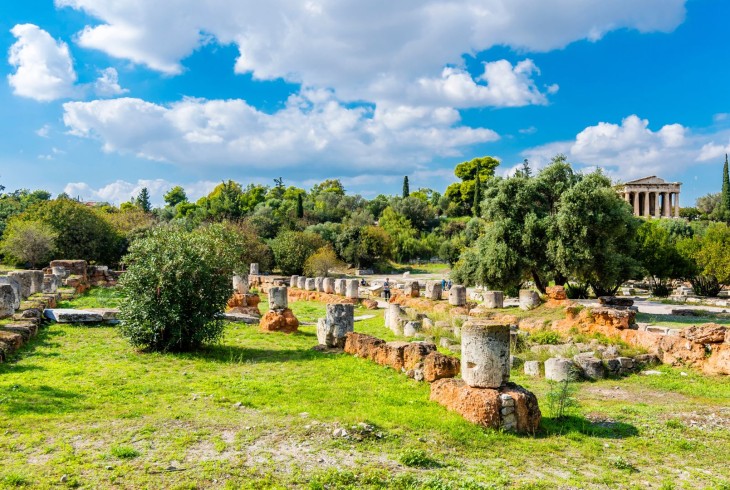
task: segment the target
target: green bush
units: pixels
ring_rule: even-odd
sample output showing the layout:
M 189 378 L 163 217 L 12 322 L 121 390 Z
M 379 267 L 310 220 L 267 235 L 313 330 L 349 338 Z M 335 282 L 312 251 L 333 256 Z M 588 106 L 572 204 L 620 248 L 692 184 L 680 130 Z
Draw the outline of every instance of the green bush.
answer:
M 562 339 L 559 333 L 547 329 L 545 330 L 538 330 L 529 334 L 529 340 L 537 344 L 542 345 L 556 345 L 561 343 Z
M 325 241 L 317 234 L 306 232 L 284 231 L 278 235 L 269 243 L 274 256 L 276 264 L 283 275 L 302 274 L 306 260 L 313 254 L 322 247 L 326 245 Z
M 589 294 L 589 285 L 582 283 L 567 283 L 565 286 L 565 290 L 567 298 L 572 299 L 587 299 Z
M 119 282 L 126 300 L 120 306 L 121 332 L 135 346 L 154 351 L 186 351 L 195 349 L 205 343 L 216 341 L 222 334 L 224 325 L 220 316 L 232 291 L 230 277 L 232 273 L 231 266 L 225 262 L 226 255 L 215 248 L 221 243 L 208 227 L 190 232 L 178 227 L 169 226 L 154 229 L 145 237 L 133 242 L 124 261 L 129 267 Z

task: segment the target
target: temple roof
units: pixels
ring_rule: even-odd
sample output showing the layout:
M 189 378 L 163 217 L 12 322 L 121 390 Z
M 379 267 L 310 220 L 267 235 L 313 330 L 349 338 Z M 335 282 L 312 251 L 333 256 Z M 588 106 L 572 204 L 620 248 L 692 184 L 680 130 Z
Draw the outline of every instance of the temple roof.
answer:
M 624 185 L 652 185 L 681 184 L 677 182 L 668 182 L 663 179 L 656 176 L 650 176 L 642 178 L 631 181 L 625 182 Z

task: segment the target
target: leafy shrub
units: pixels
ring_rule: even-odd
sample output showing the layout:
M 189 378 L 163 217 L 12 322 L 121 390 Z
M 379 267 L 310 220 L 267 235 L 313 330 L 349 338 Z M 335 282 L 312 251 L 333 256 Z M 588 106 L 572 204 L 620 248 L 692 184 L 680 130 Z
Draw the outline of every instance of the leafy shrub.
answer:
M 329 245 L 321 248 L 307 259 L 304 266 L 304 271 L 307 276 L 312 277 L 327 277 L 331 271 L 346 268 L 346 264 L 339 260 L 334 250 Z
M 48 224 L 38 221 L 29 221 L 13 219 L 9 223 L 5 231 L 2 242 L 0 242 L 0 250 L 9 258 L 23 264 L 29 263 L 32 270 L 38 265 L 50 259 L 55 246 L 55 241 L 58 235 Z
M 130 446 L 118 445 L 120 446 L 113 446 L 111 449 L 111 454 L 116 457 L 122 459 L 131 459 L 135 458 L 140 455 L 140 452 Z
M 567 283 L 565 286 L 565 290 L 566 294 L 569 299 L 587 299 L 589 294 L 589 288 L 588 284 L 578 283 Z
M 651 290 L 653 296 L 660 297 L 668 297 L 671 291 L 668 285 L 661 283 L 657 283 L 653 285 Z
M 529 334 L 529 339 L 535 343 L 541 345 L 556 345 L 561 343 L 562 339 L 559 333 L 550 330 L 544 329 L 546 330 L 538 330 Z
M 698 275 L 689 279 L 696 295 L 708 297 L 715 297 L 721 291 L 721 286 L 716 277 L 709 275 Z
M 326 244 L 320 236 L 313 233 L 289 231 L 285 231 L 280 233 L 270 242 L 270 246 L 273 253 L 276 264 L 284 275 L 301 274 L 303 271 L 306 259 Z
M 121 332 L 134 346 L 156 351 L 186 351 L 194 349 L 207 342 L 214 342 L 222 335 L 224 324 L 219 316 L 232 292 L 230 277 L 232 273 L 231 266 L 224 261 L 226 254 L 216 251 L 216 246 L 220 244 L 206 227 L 189 233 L 180 227 L 167 226 L 154 229 L 147 236 L 132 243 L 130 250 L 124 261 L 129 266 L 120 283 L 123 295 L 128 299 L 120 306 Z
M 411 448 L 407 449 L 400 455 L 399 460 L 403 465 L 410 467 L 426 468 L 439 466 L 439 463 L 428 455 L 424 450 Z
M 552 417 L 559 419 L 564 419 L 578 408 L 578 402 L 574 395 L 577 390 L 574 384 L 567 380 L 559 382 L 550 381 L 550 391 L 545 395 L 548 403 L 548 410 Z

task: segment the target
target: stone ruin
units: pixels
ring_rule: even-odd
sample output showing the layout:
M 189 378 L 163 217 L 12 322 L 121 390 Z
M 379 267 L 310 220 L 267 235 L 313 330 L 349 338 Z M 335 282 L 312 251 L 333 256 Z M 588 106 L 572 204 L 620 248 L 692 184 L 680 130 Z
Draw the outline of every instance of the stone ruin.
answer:
M 268 289 L 269 309 L 260 320 L 259 327 L 262 332 L 277 332 L 292 333 L 297 331 L 300 323 L 288 306 L 288 289 L 285 285 L 277 287 L 272 287 Z
M 317 326 L 317 336 L 319 344 L 328 348 L 344 349 L 345 345 L 346 339 L 348 333 L 354 332 L 354 305 L 350 304 L 328 304 L 326 307 L 326 317 L 318 319 Z

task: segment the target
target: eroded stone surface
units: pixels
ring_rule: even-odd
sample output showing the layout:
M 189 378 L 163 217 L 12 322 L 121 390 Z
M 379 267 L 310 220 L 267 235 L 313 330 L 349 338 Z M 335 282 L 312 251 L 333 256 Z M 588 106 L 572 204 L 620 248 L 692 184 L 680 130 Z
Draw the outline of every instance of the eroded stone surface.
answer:
M 104 321 L 102 313 L 84 310 L 64 309 L 45 309 L 44 312 L 45 317 L 58 323 L 100 323 Z
M 491 388 L 497 388 L 509 381 L 510 363 L 510 326 L 499 322 L 483 321 L 468 321 L 461 328 L 462 377 L 467 384 L 474 387 Z
M 299 322 L 291 310 L 287 308 L 283 310 L 270 310 L 260 319 L 260 330 L 264 332 L 275 332 L 292 333 L 298 331 Z

